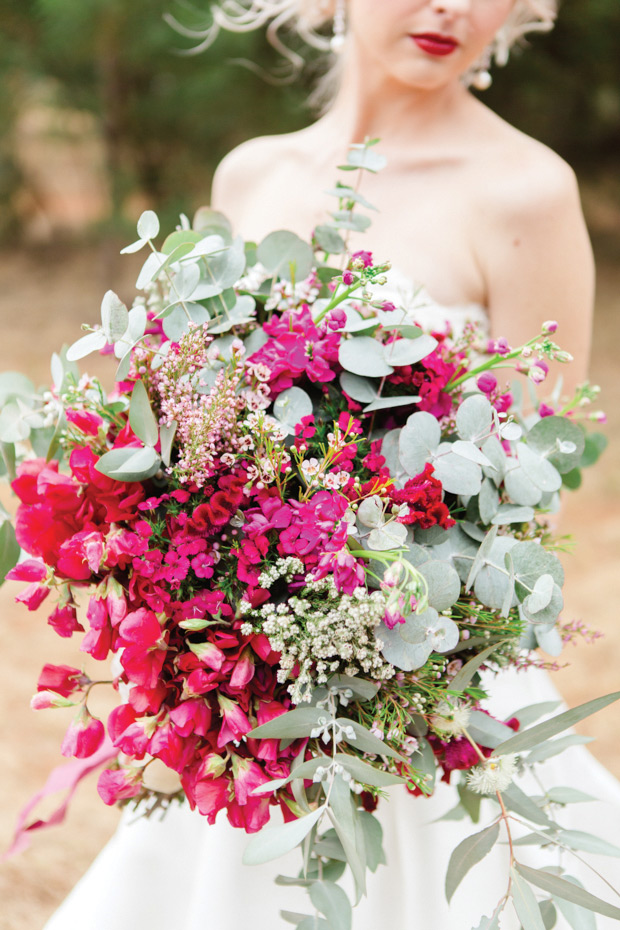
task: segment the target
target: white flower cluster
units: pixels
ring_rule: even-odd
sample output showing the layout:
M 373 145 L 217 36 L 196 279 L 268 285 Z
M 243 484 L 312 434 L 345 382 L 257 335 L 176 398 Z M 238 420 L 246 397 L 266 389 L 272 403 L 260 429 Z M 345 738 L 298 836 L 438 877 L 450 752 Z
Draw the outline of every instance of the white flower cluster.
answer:
M 313 304 L 321 290 L 317 285 L 316 278 L 313 274 L 304 280 L 294 285 L 290 282 L 282 280 L 276 282 L 273 286 L 271 295 L 265 305 L 265 310 L 270 311 L 276 309 L 280 311 L 294 309 L 304 303 Z
M 473 791 L 482 795 L 491 795 L 504 790 L 509 786 L 517 769 L 516 757 L 513 753 L 489 758 L 471 770 L 467 777 L 467 786 Z
M 354 676 L 361 672 L 376 680 L 385 680 L 394 676 L 395 670 L 380 654 L 384 644 L 373 635 L 385 612 L 385 597 L 381 591 L 368 592 L 361 586 L 350 595 L 343 595 L 337 590 L 332 575 L 320 580 L 307 575 L 303 596 L 293 596 L 281 604 L 268 603 L 252 613 L 273 649 L 281 654 L 278 680 L 284 683 L 290 676 L 291 670 L 295 668 L 296 676 L 288 689 L 294 703 L 310 700 L 313 688 L 326 683 L 331 676 L 338 673 Z M 279 563 L 261 577 L 261 586 L 270 587 L 279 575 Z M 280 560 L 291 563 L 289 570 L 294 574 L 293 560 Z

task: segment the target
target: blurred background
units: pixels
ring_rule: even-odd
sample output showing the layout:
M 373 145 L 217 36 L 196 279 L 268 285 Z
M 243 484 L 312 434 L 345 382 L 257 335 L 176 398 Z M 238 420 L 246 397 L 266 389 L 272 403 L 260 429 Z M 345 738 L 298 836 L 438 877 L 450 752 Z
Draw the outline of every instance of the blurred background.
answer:
M 308 73 L 292 84 L 269 84 L 256 70 L 272 75 L 280 59 L 261 34 L 222 35 L 204 55 L 185 55 L 191 43 L 174 33 L 161 17 L 170 11 L 189 26 L 201 26 L 204 16 L 196 7 L 167 0 L 0 0 L 0 319 L 3 323 L 0 369 L 21 369 L 41 384 L 49 380 L 49 354 L 75 339 L 82 321 L 95 322 L 103 292 L 111 287 L 130 300 L 140 256 L 119 256 L 119 249 L 134 238 L 135 221 L 144 208 L 156 209 L 166 227 L 208 200 L 212 172 L 222 155 L 250 136 L 298 129 L 313 118 L 305 102 L 319 63 L 310 54 Z M 557 673 L 556 682 L 569 703 L 577 703 L 620 686 L 620 628 L 617 615 L 620 544 L 620 418 L 616 352 L 620 341 L 620 80 L 620 5 L 617 0 L 565 0 L 557 28 L 548 36 L 533 37 L 534 50 L 514 55 L 506 70 L 498 72 L 484 100 L 510 122 L 554 148 L 576 168 L 597 259 L 599 279 L 591 379 L 603 388 L 601 406 L 608 411 L 610 448 L 577 495 L 566 499 L 562 530 L 576 539 L 564 561 L 568 574 L 566 619 L 579 619 L 606 635 L 591 645 L 568 646 L 565 656 L 571 667 Z M 42 663 L 81 664 L 77 645 L 58 639 L 45 622 L 45 613 L 30 614 L 12 602 L 20 586 L 8 584 L 0 590 L 0 850 L 7 847 L 18 811 L 60 760 L 59 745 L 68 720 L 61 711 L 33 714 L 28 707 Z M 99 802 L 93 780 L 81 787 L 66 824 L 36 838 L 30 850 L 0 868 L 0 930 L 37 930 L 112 833 L 119 814 Z M 618 711 L 611 709 L 583 725 L 582 731 L 598 737 L 592 751 L 620 778 Z M 99 360 L 88 368 L 98 374 L 107 367 Z M 254 62 L 254 71 L 238 62 Z

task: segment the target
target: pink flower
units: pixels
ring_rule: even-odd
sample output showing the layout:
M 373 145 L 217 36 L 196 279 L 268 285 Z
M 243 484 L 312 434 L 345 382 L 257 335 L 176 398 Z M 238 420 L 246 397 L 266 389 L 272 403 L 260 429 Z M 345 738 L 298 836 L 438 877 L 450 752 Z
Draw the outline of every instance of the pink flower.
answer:
M 217 739 L 217 748 L 221 749 L 228 743 L 232 741 L 238 742 L 244 735 L 251 731 L 252 726 L 247 716 L 243 711 L 238 704 L 229 699 L 222 694 L 218 692 L 217 697 L 223 719 Z
M 74 632 L 85 630 L 77 619 L 77 612 L 75 606 L 71 604 L 67 604 L 63 606 L 57 606 L 48 618 L 48 623 L 55 631 L 60 636 L 66 638 L 71 637 Z
M 38 691 L 49 690 L 66 697 L 72 694 L 77 690 L 81 690 L 84 686 L 90 683 L 90 679 L 78 669 L 69 666 L 61 665 L 45 664 L 38 679 L 37 688 Z
M 480 391 L 486 394 L 492 393 L 497 388 L 497 379 L 491 372 L 485 372 L 477 377 L 476 383 Z
M 92 717 L 85 707 L 82 707 L 67 730 L 61 746 L 61 753 L 65 756 L 72 756 L 78 758 L 86 758 L 94 754 L 101 746 L 105 737 L 105 730 L 103 724 L 99 719 Z
M 350 286 L 354 284 L 356 280 L 355 275 L 350 271 L 345 271 L 342 276 L 343 284 L 346 286 Z
M 227 777 L 223 777 L 208 779 L 200 779 L 190 792 L 190 796 L 194 801 L 200 813 L 206 817 L 209 824 L 214 825 L 218 812 L 227 806 L 231 786 Z
M 364 268 L 371 267 L 373 263 L 373 259 L 372 252 L 361 250 L 352 254 L 350 265 L 356 267 L 362 267 Z
M 539 404 L 538 412 L 540 417 L 545 418 L 551 416 L 555 414 L 554 408 L 544 403 Z
M 496 340 L 488 340 L 486 352 L 489 354 L 497 354 L 503 356 L 508 354 L 511 350 L 511 348 L 505 338 L 502 337 Z
M 123 799 L 131 798 L 139 794 L 141 790 L 141 778 L 139 772 L 132 772 L 121 769 L 107 769 L 100 774 L 97 785 L 98 793 L 106 805 L 112 805 Z
M 271 780 L 256 762 L 249 759 L 245 759 L 233 754 L 232 760 L 234 783 L 235 801 L 230 803 L 227 810 L 229 821 L 236 827 L 244 827 L 247 833 L 257 832 L 268 822 L 270 801 L 269 796 L 253 795 L 254 790 Z
M 29 611 L 33 611 L 37 609 L 50 593 L 50 589 L 44 585 L 34 583 L 29 585 L 16 596 L 15 600 L 26 605 Z
M 245 689 L 254 676 L 255 668 L 254 660 L 252 651 L 248 645 L 242 652 L 233 669 L 230 679 L 230 685 L 232 689 Z
M 6 574 L 6 580 L 12 580 L 28 582 L 41 582 L 47 577 L 47 568 L 41 560 L 35 559 L 29 559 L 19 563 Z
M 170 711 L 170 718 L 181 736 L 185 737 L 195 734 L 206 738 L 211 722 L 211 709 L 204 699 L 190 699 L 181 702 Z
M 97 414 L 83 410 L 76 410 L 69 408 L 65 410 L 66 420 L 82 432 L 93 437 L 97 436 L 100 428 L 103 424 L 103 419 Z

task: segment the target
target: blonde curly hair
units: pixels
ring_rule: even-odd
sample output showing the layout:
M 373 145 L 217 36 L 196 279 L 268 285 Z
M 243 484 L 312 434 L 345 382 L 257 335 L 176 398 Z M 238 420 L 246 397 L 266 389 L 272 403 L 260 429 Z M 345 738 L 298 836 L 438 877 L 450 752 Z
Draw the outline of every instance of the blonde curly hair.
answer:
M 221 0 L 210 5 L 210 21 L 204 29 L 188 29 L 169 15 L 167 19 L 180 33 L 199 42 L 194 50 L 199 51 L 209 47 L 222 29 L 235 32 L 246 32 L 265 27 L 269 41 L 285 58 L 294 69 L 300 70 L 305 62 L 303 57 L 282 40 L 281 31 L 296 32 L 307 45 L 326 51 L 330 48 L 329 37 L 320 31 L 332 21 L 337 0 Z M 552 28 L 557 14 L 558 0 L 517 0 L 506 22 L 495 38 L 488 52 L 487 58 L 503 65 L 507 62 L 511 47 L 529 32 L 546 32 Z

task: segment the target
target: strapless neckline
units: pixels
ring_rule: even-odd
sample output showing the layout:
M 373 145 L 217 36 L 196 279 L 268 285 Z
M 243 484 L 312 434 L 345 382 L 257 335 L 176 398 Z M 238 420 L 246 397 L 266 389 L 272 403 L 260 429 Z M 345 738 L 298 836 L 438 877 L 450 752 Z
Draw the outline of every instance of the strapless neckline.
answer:
M 397 268 L 392 268 L 386 273 L 387 284 L 375 287 L 374 293 L 379 299 L 392 302 L 401 307 L 420 325 L 426 329 L 440 329 L 446 324 L 450 325 L 455 336 L 461 335 L 466 322 L 477 323 L 486 335 L 489 331 L 489 317 L 487 308 L 477 303 L 451 304 L 447 305 L 435 300 L 425 287 L 417 283 Z

